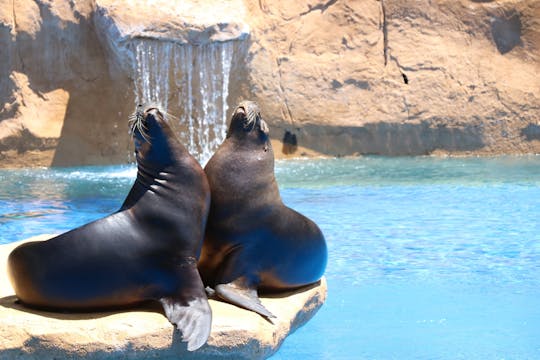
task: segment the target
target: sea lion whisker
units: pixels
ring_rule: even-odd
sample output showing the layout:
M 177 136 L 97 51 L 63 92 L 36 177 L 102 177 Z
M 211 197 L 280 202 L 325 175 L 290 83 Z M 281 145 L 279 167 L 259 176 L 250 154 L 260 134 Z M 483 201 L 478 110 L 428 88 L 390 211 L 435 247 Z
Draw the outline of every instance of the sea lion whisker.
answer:
M 177 121 L 180 119 L 178 116 L 174 115 L 173 114 L 166 111 L 162 112 L 162 113 L 167 120 L 170 118 Z
M 144 121 L 145 117 L 142 110 L 142 106 L 139 105 L 137 110 L 129 116 L 128 126 L 130 129 L 130 134 L 134 137 L 136 129 L 141 135 L 146 142 L 150 143 L 150 137 L 148 134 L 148 128 Z
M 260 119 L 260 113 L 258 105 L 256 103 L 249 101 L 243 101 L 236 107 L 235 114 L 243 113 L 244 119 L 243 125 L 243 129 L 248 132 L 253 130 Z
M 252 109 L 248 109 L 246 116 L 247 120 L 244 125 L 244 129 L 251 131 L 254 127 L 256 118 L 256 115 Z
M 138 121 L 137 124 L 137 129 L 143 138 L 146 142 L 150 143 L 150 138 L 147 132 L 148 129 L 142 121 Z

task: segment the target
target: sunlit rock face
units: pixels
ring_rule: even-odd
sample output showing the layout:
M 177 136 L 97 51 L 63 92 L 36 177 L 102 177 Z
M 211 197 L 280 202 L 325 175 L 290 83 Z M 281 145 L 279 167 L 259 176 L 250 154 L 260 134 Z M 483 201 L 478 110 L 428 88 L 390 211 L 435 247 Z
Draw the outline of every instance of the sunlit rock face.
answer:
M 535 132 L 540 104 L 540 81 L 535 81 L 540 70 L 540 2 L 531 0 L 488 1 L 484 0 L 432 1 L 425 0 L 335 1 L 314 0 L 296 1 L 239 0 L 235 1 L 76 1 L 15 0 L 0 8 L 0 156 L 2 166 L 114 163 L 130 161 L 131 148 L 125 121 L 138 102 L 156 102 L 169 112 L 172 124 L 191 151 L 204 163 L 224 136 L 228 111 L 241 99 L 257 100 L 272 131 L 276 156 L 376 154 L 395 155 L 437 154 L 487 154 L 540 152 L 540 141 Z M 287 142 L 295 136 L 294 147 Z
M 249 5 L 251 34 L 249 86 L 271 125 L 273 138 L 283 140 L 287 131 L 296 134 L 298 147 L 330 155 L 379 154 L 389 155 L 535 153 L 540 152 L 540 143 L 530 129 L 538 125 L 540 104 L 540 25 L 537 20 L 540 15 L 540 2 L 523 0 L 489 1 L 452 0 L 444 1 L 413 0 L 347 1 L 310 1 L 292 2 L 278 1 L 251 1 Z
M 4 2 L 0 9 L 0 42 L 2 46 L 0 65 L 0 156 L 2 166 L 57 165 L 84 163 L 98 163 L 107 158 L 114 162 L 124 160 L 128 142 L 123 118 L 127 116 L 132 106 L 123 106 L 127 78 L 119 74 L 116 81 L 110 80 L 107 62 L 96 34 L 92 19 L 94 9 L 91 1 L 45 1 L 18 0 Z M 119 149 L 124 149 L 120 155 Z

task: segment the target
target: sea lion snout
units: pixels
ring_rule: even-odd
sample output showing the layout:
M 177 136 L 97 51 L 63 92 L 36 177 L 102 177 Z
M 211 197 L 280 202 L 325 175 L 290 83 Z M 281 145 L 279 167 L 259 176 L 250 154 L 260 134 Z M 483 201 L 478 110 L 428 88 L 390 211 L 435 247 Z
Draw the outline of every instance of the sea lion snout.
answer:
M 234 111 L 231 122 L 231 126 L 230 131 L 233 129 L 240 129 L 244 132 L 250 132 L 256 128 L 260 129 L 265 135 L 268 134 L 268 127 L 264 121 L 261 117 L 260 111 L 259 107 L 256 102 L 250 101 L 243 101 L 238 104 Z
M 239 106 L 235 109 L 234 115 L 232 116 L 236 116 L 240 114 L 245 115 L 246 113 L 245 109 L 243 108 L 245 107 Z
M 158 117 L 162 117 L 162 115 L 158 108 L 156 107 L 150 107 L 145 110 L 145 116 L 151 115 L 152 116 L 156 118 Z

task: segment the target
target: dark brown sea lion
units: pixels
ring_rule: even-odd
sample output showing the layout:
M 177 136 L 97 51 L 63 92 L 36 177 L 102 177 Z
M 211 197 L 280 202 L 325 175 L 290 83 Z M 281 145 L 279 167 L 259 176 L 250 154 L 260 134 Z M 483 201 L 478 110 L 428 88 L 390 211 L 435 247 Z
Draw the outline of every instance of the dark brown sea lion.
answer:
M 327 249 L 325 239 L 318 226 L 314 222 L 283 204 L 274 175 L 274 155 L 268 135 L 268 126 L 261 117 L 258 106 L 254 102 L 244 101 L 234 111 L 226 139 L 205 167 L 212 194 L 211 206 L 199 266 L 199 270 L 205 284 L 214 288 L 217 295 L 226 301 L 256 312 L 267 317 L 274 317 L 260 302 L 257 292 L 279 292 L 296 288 L 319 281 L 324 272 L 327 260 Z
M 211 311 L 197 267 L 210 201 L 210 191 L 203 169 L 178 140 L 158 109 L 153 106 L 144 110 L 140 106 L 132 122 L 138 170 L 136 180 L 120 210 L 113 214 L 75 229 L 44 242 L 30 242 L 17 247 L 9 256 L 8 264 L 10 277 L 17 296 L 27 306 L 57 311 L 90 311 L 129 306 L 148 300 L 160 301 L 169 320 L 178 327 L 189 350 L 194 350 L 206 343 L 211 327 Z

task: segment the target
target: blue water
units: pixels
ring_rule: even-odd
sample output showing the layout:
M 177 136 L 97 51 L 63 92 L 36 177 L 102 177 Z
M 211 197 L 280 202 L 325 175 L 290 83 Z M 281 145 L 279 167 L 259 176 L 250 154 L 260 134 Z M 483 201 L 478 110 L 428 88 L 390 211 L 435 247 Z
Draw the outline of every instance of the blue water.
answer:
M 394 158 L 372 157 L 353 159 L 299 160 L 277 163 L 276 173 L 285 203 L 315 220 L 325 233 L 330 248 L 327 275 L 329 290 L 327 302 L 311 321 L 288 338 L 273 359 L 540 359 L 540 156 L 524 157 L 478 158 Z M 117 210 L 130 187 L 135 175 L 135 167 L 90 167 L 55 170 L 0 170 L 0 243 L 6 243 L 42 233 L 56 233 L 68 230 Z

